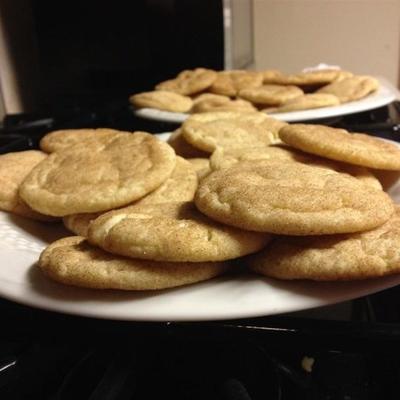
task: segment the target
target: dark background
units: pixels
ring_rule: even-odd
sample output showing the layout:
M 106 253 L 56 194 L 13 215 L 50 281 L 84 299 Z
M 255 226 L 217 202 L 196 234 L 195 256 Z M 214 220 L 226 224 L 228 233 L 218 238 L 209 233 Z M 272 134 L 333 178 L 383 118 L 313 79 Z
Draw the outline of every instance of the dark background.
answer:
M 184 69 L 203 67 L 224 69 L 224 48 L 222 0 L 152 0 L 118 1 L 72 0 L 67 2 L 44 0 L 3 0 L 0 5 L 5 16 L 5 33 L 7 41 L 10 45 L 20 80 L 21 92 L 26 94 L 24 100 L 30 111 L 51 110 L 55 111 L 74 106 L 100 106 L 111 101 L 125 100 L 133 93 L 152 89 L 156 83 L 171 78 Z

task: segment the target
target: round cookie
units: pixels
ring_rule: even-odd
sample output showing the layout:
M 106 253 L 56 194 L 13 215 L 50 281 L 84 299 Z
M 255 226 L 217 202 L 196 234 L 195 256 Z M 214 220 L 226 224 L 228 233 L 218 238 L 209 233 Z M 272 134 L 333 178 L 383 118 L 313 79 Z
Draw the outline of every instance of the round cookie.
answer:
M 219 147 L 213 152 L 210 158 L 210 166 L 213 171 L 231 167 L 238 163 L 243 161 L 264 160 L 277 160 L 291 162 L 304 162 L 309 161 L 310 157 L 305 153 L 300 152 L 283 145 L 270 145 L 272 146 L 256 147 L 248 147 L 228 148 L 226 149 Z
M 263 160 L 276 160 L 286 162 L 298 162 L 319 167 L 331 169 L 338 172 L 345 173 L 353 176 L 367 184 L 378 189 L 383 189 L 378 179 L 366 168 L 318 157 L 296 150 L 285 145 L 272 145 L 267 147 L 235 148 L 229 149 L 217 148 L 212 154 L 210 158 L 210 166 L 213 171 L 230 167 L 242 161 Z
M 265 146 L 277 142 L 278 132 L 286 123 L 266 116 L 265 114 L 257 112 L 253 113 L 216 112 L 214 113 L 208 113 L 192 115 L 184 122 L 181 129 L 185 140 L 194 146 L 206 152 L 213 152 L 218 146 L 226 148 L 238 147 L 261 146 Z
M 33 219 L 46 221 L 53 220 L 53 218 L 39 213 L 31 209 L 20 197 L 18 193 L 21 184 L 34 167 L 47 158 L 47 154 L 41 151 L 35 150 L 26 150 L 28 151 L 14 152 L 0 155 L 0 209 L 6 211 L 25 217 Z
M 193 103 L 193 107 L 202 102 L 206 100 L 215 101 L 225 102 L 230 100 L 230 97 L 224 95 L 220 95 L 212 93 L 205 92 L 192 97 Z
M 97 129 L 72 129 L 53 131 L 42 137 L 39 145 L 42 150 L 47 153 L 64 150 L 69 147 L 76 144 L 89 145 L 92 140 L 97 140 L 101 143 L 107 143 L 117 135 L 122 133 L 126 133 L 130 134 L 130 132 L 126 132 L 103 128 Z
M 268 243 L 269 235 L 245 231 L 220 224 L 206 217 L 197 210 L 192 202 L 177 202 L 152 205 L 131 206 L 104 214 L 91 223 L 88 234 L 88 238 L 91 243 L 113 253 L 136 258 L 160 261 L 196 262 L 211 261 L 221 261 L 235 258 L 258 251 Z
M 183 95 L 191 95 L 205 90 L 211 86 L 217 77 L 217 72 L 213 70 L 202 68 L 197 68 L 193 70 L 187 70 L 183 71 L 174 79 L 168 80 L 160 83 L 156 86 L 156 90 L 171 91 Z
M 133 203 L 136 204 L 154 204 L 166 202 L 187 201 L 192 201 L 198 185 L 198 177 L 191 163 L 180 157 L 177 157 L 176 161 L 176 165 L 170 177 L 158 188 L 144 197 Z M 82 213 L 80 214 L 74 214 L 63 217 L 63 222 L 67 229 L 80 236 L 88 237 L 87 236 L 88 229 L 91 222 L 103 213 Z
M 135 204 L 152 204 L 168 202 L 185 201 L 193 201 L 194 195 L 198 186 L 198 179 L 196 171 L 190 162 L 181 157 L 177 156 L 176 159 L 176 165 L 170 177 L 164 181 L 162 185 L 152 192 L 135 202 Z
M 327 85 L 327 84 L 345 79 L 354 75 L 350 72 L 338 69 L 319 69 L 303 72 L 301 72 L 291 76 L 294 84 L 301 86 Z
M 316 93 L 323 93 L 332 94 L 336 96 L 340 101 L 342 103 L 358 100 L 377 90 L 379 87 L 379 82 L 375 78 L 367 76 L 352 76 L 334 82 L 319 89 Z
M 400 254 L 398 250 L 400 246 L 400 208 L 396 205 L 396 212 L 386 223 L 372 230 L 360 233 L 314 237 L 276 237 L 265 250 L 249 258 L 246 263 L 254 271 L 267 276 L 282 279 L 306 279 L 328 281 L 366 279 L 400 272 Z
M 176 159 L 175 153 L 169 145 L 146 133 L 136 133 L 131 135 L 122 134 L 117 136 L 106 145 L 92 142 L 90 147 L 78 145 L 71 147 L 63 152 L 56 152 L 51 154 L 35 168 L 31 172 L 21 184 L 19 192 L 23 200 L 32 208 L 42 213 L 55 216 L 62 216 L 79 213 L 103 211 L 123 206 L 141 198 L 161 185 L 171 174 L 175 167 Z
M 186 158 L 207 158 L 209 154 L 208 153 L 198 149 L 190 144 L 184 139 L 182 129 L 178 128 L 171 134 L 167 141 L 167 142 L 175 151 L 176 155 Z
M 155 109 L 173 112 L 181 112 L 183 113 L 188 112 L 191 108 L 193 103 L 191 98 L 180 94 L 168 91 L 156 90 L 157 91 L 144 92 L 140 93 L 130 96 L 129 100 L 135 107 L 142 108 L 153 108 Z
M 285 76 L 285 75 L 282 71 L 276 70 L 265 70 L 261 72 L 263 75 L 263 84 L 281 84 Z
M 335 96 L 330 94 L 320 93 L 313 93 L 309 94 L 306 94 L 287 101 L 279 107 L 273 108 L 268 108 L 261 111 L 269 113 L 280 113 L 313 109 L 326 107 L 339 105 L 340 103 L 339 99 Z
M 245 88 L 254 88 L 258 87 L 262 85 L 263 78 L 263 74 L 259 72 L 254 71 L 234 70 L 229 71 L 219 71 L 216 79 L 209 89 L 210 92 L 217 94 L 233 97 L 237 95 L 239 91 Z
M 190 113 L 200 113 L 209 112 L 226 111 L 251 112 L 257 111 L 257 109 L 253 106 L 251 102 L 241 99 L 236 99 L 234 100 L 224 96 L 219 96 L 222 98 L 218 99 L 205 98 L 204 100 L 198 101 L 193 106 Z
M 278 133 L 282 141 L 300 150 L 335 160 L 371 168 L 393 170 L 400 170 L 400 148 L 393 144 L 373 137 L 365 134 L 354 133 L 350 133 L 343 129 L 333 128 L 320 125 L 293 124 L 282 128 Z
M 269 85 L 264 85 L 260 87 L 256 88 L 246 88 L 239 91 L 239 97 L 260 105 L 281 105 L 288 101 L 296 98 L 300 96 L 304 95 L 304 93 L 299 87 L 290 85 L 286 86 L 282 85 L 275 85 L 271 84 Z
M 382 190 L 382 186 L 380 182 L 371 171 L 364 167 L 321 158 L 317 157 L 312 157 L 308 160 L 304 161 L 304 163 L 310 165 L 324 168 L 328 168 L 340 173 L 343 173 L 351 175 L 365 184 L 370 186 L 376 189 Z
M 348 77 L 354 76 L 351 72 L 345 71 L 338 69 L 325 69 L 323 70 L 316 70 L 298 73 L 299 74 L 285 74 L 280 71 L 274 70 L 269 70 L 263 71 L 264 81 L 263 79 L 264 84 L 294 85 L 303 86 L 315 86 L 326 85 L 335 81 L 339 81 Z
M 195 202 L 200 211 L 217 221 L 242 228 L 255 231 L 294 235 L 316 235 L 354 232 L 371 229 L 387 221 L 393 212 L 393 203 L 389 196 L 383 191 L 373 188 L 346 174 L 338 173 L 330 169 L 288 162 L 260 160 L 258 161 L 242 162 L 230 168 L 213 172 L 201 181 L 195 197 Z
M 132 259 L 113 255 L 91 245 L 82 237 L 76 236 L 61 239 L 51 244 L 42 252 L 38 264 L 42 272 L 52 279 L 64 284 L 88 288 L 101 289 L 140 290 L 156 290 L 186 285 L 210 279 L 226 272 L 229 267 L 227 262 L 211 263 L 158 263 L 154 261 Z

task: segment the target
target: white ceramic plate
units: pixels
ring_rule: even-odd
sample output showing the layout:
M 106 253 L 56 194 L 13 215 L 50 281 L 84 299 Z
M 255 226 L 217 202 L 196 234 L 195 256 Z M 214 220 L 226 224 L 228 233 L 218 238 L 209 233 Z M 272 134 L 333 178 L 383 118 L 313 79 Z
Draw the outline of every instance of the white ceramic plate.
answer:
M 99 291 L 69 287 L 48 280 L 35 265 L 41 251 L 47 244 L 59 238 L 70 235 L 61 225 L 40 223 L 15 216 L 0 211 L 0 296 L 24 304 L 45 309 L 72 314 L 109 319 L 155 321 L 211 320 L 243 318 L 269 315 L 302 310 L 337 303 L 370 294 L 400 284 L 400 274 L 369 280 L 350 282 L 333 282 L 279 281 L 248 273 L 242 273 L 180 288 L 142 293 L 111 291 Z M 396 203 L 400 203 L 400 179 L 391 188 L 389 193 Z M 159 137 L 165 140 L 169 134 L 164 134 Z
M 374 109 L 392 103 L 396 98 L 400 98 L 400 93 L 390 82 L 383 78 L 379 77 L 380 85 L 379 90 L 363 99 L 337 106 L 300 111 L 283 113 L 271 114 L 273 117 L 283 121 L 292 122 L 297 122 L 324 119 L 346 115 Z M 135 115 L 142 118 L 173 123 L 181 123 L 190 115 L 188 114 L 171 112 L 148 108 L 134 110 Z

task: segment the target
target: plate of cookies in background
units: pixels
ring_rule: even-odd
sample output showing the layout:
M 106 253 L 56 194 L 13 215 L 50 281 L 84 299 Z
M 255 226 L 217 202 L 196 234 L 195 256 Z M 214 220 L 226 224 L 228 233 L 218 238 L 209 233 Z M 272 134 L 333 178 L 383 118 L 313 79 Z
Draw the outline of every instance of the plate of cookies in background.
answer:
M 399 98 L 399 92 L 387 79 L 357 74 L 328 66 L 324 69 L 317 68 L 294 74 L 286 74 L 278 70 L 253 71 L 247 70 L 232 70 L 218 71 L 202 68 L 183 71 L 171 79 L 160 83 L 151 91 L 133 94 L 129 99 L 137 116 L 143 118 L 175 123 L 181 123 L 187 119 L 189 115 L 208 112 L 227 111 L 249 112 L 260 111 L 286 122 L 297 122 L 324 119 L 370 110 L 386 105 Z
M 0 296 L 39 308 L 77 315 L 110 319 L 154 321 L 215 320 L 262 316 L 302 310 L 349 300 L 397 285 L 400 281 L 400 195 L 400 148 L 398 144 L 366 135 L 320 125 L 289 124 L 260 112 L 217 111 L 191 115 L 176 132 L 154 135 L 144 132 L 125 132 L 108 129 L 75 129 L 51 132 L 42 138 L 39 149 L 0 155 L 0 250 L 3 262 L 0 272 Z

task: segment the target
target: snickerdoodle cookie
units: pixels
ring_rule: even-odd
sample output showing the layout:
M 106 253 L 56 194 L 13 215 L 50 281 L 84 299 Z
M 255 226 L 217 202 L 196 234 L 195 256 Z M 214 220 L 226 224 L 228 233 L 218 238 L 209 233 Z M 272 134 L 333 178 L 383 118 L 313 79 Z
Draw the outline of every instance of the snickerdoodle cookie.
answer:
M 201 181 L 195 197 L 195 202 L 200 211 L 220 222 L 250 230 L 280 234 L 301 235 L 315 235 L 354 232 L 371 229 L 387 221 L 394 211 L 392 199 L 383 191 L 369 186 L 349 175 L 336 172 L 330 169 L 291 162 L 260 160 L 239 163 L 232 167 L 213 172 Z
M 263 81 L 263 73 L 255 71 L 235 70 L 231 70 L 229 71 L 223 71 L 219 72 L 216 79 L 209 89 L 210 92 L 227 96 L 232 97 L 236 96 L 240 90 L 247 88 L 255 88 L 261 86 Z
M 305 94 L 303 92 L 299 87 L 290 85 L 287 86 L 283 85 L 278 85 L 270 84 L 255 88 L 247 88 L 240 90 L 238 96 L 251 102 L 260 105 L 277 105 L 279 106 L 290 100 L 297 98 Z
M 192 202 L 179 202 L 151 205 L 131 206 L 104 214 L 91 223 L 88 234 L 88 238 L 91 243 L 113 253 L 136 258 L 163 261 L 188 261 L 192 262 L 215 261 L 221 261 L 235 258 L 258 251 L 266 245 L 269 240 L 269 235 L 252 232 L 247 232 L 240 229 L 227 226 L 210 219 L 198 211 Z
M 350 72 L 338 69 L 322 69 L 320 70 L 315 70 L 297 73 L 298 74 L 286 74 L 278 70 L 267 70 L 263 71 L 264 83 L 268 83 L 285 85 L 314 86 L 326 85 L 335 81 L 341 80 L 354 75 Z
M 298 162 L 325 168 L 329 168 L 335 171 L 351 175 L 375 188 L 382 189 L 380 182 L 367 168 L 331 160 L 305 153 L 281 144 L 282 145 L 273 145 L 264 147 L 236 148 L 227 149 L 217 148 L 212 154 L 210 158 L 210 165 L 212 170 L 218 170 L 224 168 L 228 168 L 242 161 L 261 160 L 276 160 L 288 162 Z
M 226 148 L 250 146 L 264 146 L 276 142 L 278 138 L 278 132 L 286 123 L 269 117 L 262 113 L 257 112 L 251 113 L 225 112 L 215 112 L 211 113 L 197 114 L 189 117 L 182 125 L 182 131 L 184 139 L 192 145 L 206 152 L 213 152 L 218 146 Z
M 372 168 L 392 170 L 400 170 L 400 148 L 394 144 L 365 134 L 351 133 L 343 129 L 333 128 L 320 125 L 294 124 L 282 128 L 278 133 L 283 142 L 303 151 L 336 160 Z
M 261 110 L 271 114 L 274 113 L 280 113 L 313 109 L 339 105 L 340 103 L 339 99 L 335 95 L 322 93 L 313 93 L 309 94 L 306 94 L 287 101 L 278 107 L 272 108 L 268 108 Z
M 396 211 L 386 223 L 374 229 L 365 232 L 348 234 L 314 237 L 276 237 L 268 248 L 254 256 L 250 256 L 247 262 L 251 269 L 264 275 L 281 279 L 343 280 L 350 280 L 371 278 L 400 272 L 400 254 L 398 250 L 400 246 L 400 208 L 396 205 Z
M 21 185 L 19 192 L 23 200 L 32 208 L 42 213 L 55 216 L 63 216 L 78 213 L 103 211 L 123 206 L 141 198 L 158 187 L 171 175 L 176 163 L 176 156 L 172 148 L 152 135 L 143 132 L 139 132 L 131 135 L 122 134 L 117 136 L 107 144 L 92 142 L 90 146 L 75 145 L 62 152 L 56 152 L 51 154 L 31 171 Z
M 91 141 L 96 140 L 102 143 L 106 143 L 111 140 L 117 135 L 123 133 L 131 134 L 131 133 L 104 128 L 99 129 L 70 129 L 54 131 L 51 132 L 42 137 L 40 141 L 40 147 L 44 152 L 49 153 L 57 151 L 61 151 L 73 145 L 78 144 L 86 145 L 88 142 L 89 146 Z
M 217 72 L 213 70 L 202 68 L 197 68 L 193 70 L 185 70 L 178 74 L 176 78 L 172 79 L 159 83 L 156 87 L 157 90 L 168 91 L 174 92 L 183 95 L 190 95 L 198 93 L 203 91 L 210 87 L 217 78 Z
M 23 216 L 28 218 L 40 220 L 49 220 L 50 218 L 31 209 L 20 197 L 18 193 L 20 185 L 26 177 L 31 172 L 34 167 L 47 158 L 47 154 L 41 151 L 33 150 L 26 150 L 28 151 L 14 152 L 0 155 L 0 209 L 6 211 Z
M 195 170 L 191 163 L 180 157 L 177 157 L 175 167 L 170 177 L 160 186 L 155 190 L 137 201 L 133 204 L 154 204 L 166 202 L 187 201 L 192 201 L 198 185 L 198 178 Z M 68 215 L 63 218 L 64 225 L 71 231 L 80 236 L 87 237 L 87 233 L 89 225 L 92 221 L 103 213 L 81 213 L 79 214 Z
M 336 96 L 340 101 L 342 103 L 358 100 L 377 90 L 379 87 L 379 82 L 375 78 L 368 76 L 352 76 L 341 80 L 335 81 L 330 84 L 323 87 L 318 90 L 317 93 L 323 93 L 332 94 Z
M 219 96 L 222 98 L 205 98 L 196 102 L 191 109 L 191 113 L 217 112 L 218 111 L 231 111 L 248 112 L 257 111 L 256 107 L 254 107 L 252 103 L 246 100 L 240 99 L 230 99 L 229 97 Z
M 218 147 L 212 154 L 210 158 L 210 166 L 213 171 L 228 168 L 242 161 L 265 160 L 276 160 L 305 162 L 310 159 L 310 156 L 305 153 L 296 150 L 284 145 L 272 145 L 268 146 L 227 148 Z
M 191 163 L 183 158 L 178 156 L 176 159 L 176 165 L 170 177 L 165 180 L 161 186 L 135 202 L 135 204 L 153 204 L 166 202 L 187 201 L 192 201 L 198 185 L 198 178 L 195 169 Z
M 145 92 L 140 93 L 130 96 L 129 101 L 135 106 L 139 108 L 152 108 L 166 111 L 175 112 L 180 112 L 184 113 L 189 111 L 191 108 L 193 103 L 191 98 L 180 94 L 168 91 L 160 90 Z
M 211 279 L 227 271 L 230 265 L 226 262 L 208 262 L 192 263 L 182 262 L 178 263 L 166 262 L 160 263 L 153 261 L 128 258 L 111 254 L 91 245 L 83 237 L 75 236 L 61 239 L 48 246 L 41 254 L 38 265 L 43 272 L 50 278 L 64 284 L 82 287 L 98 289 L 141 290 L 154 290 L 180 286 Z

